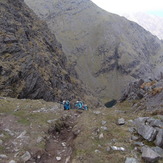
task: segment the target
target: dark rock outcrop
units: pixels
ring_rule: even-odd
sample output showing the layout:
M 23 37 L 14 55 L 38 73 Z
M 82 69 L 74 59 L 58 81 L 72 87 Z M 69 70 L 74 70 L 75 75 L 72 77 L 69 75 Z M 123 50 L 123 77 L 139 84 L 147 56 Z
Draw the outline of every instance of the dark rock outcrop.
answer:
M 128 84 L 128 85 L 124 90 L 122 94 L 122 96 L 119 101 L 122 102 L 126 100 L 128 100 L 132 101 L 137 100 L 137 102 L 133 105 L 133 109 L 136 111 L 140 110 L 144 110 L 144 109 L 148 111 L 162 110 L 163 102 L 163 80 L 160 74 L 159 78 L 153 79 L 150 78 L 146 80 L 147 81 L 141 79 L 139 80 L 134 81 Z M 158 122 L 156 121 L 150 123 L 155 123 L 152 125 L 154 125 Z
M 156 137 L 157 133 L 157 130 L 154 128 L 148 125 L 146 125 L 146 123 L 144 122 L 146 122 L 148 118 L 144 118 L 145 120 L 143 123 L 141 118 L 137 118 L 134 122 L 136 127 L 136 129 L 138 133 L 139 134 L 145 139 L 149 141 L 154 141 Z
M 148 141 L 152 141 L 156 144 L 155 145 L 160 147 L 163 148 L 163 122 L 162 120 L 146 117 L 140 117 L 136 119 L 135 118 L 134 123 L 135 127 L 138 134 L 142 136 L 142 137 Z M 158 122 L 154 124 L 153 122 Z
M 3 1 L 0 1 L 0 68 L 0 96 L 6 96 L 22 98 L 43 99 L 49 101 L 58 101 L 62 99 L 68 99 L 84 97 L 84 94 L 87 94 L 82 87 L 82 83 L 73 77 L 72 78 L 66 69 L 68 68 L 65 54 L 63 53 L 61 44 L 57 41 L 55 37 L 49 30 L 47 26 L 44 22 L 39 20 L 35 14 L 26 6 L 22 0 L 7 0 Z M 74 74 L 76 72 L 73 70 Z

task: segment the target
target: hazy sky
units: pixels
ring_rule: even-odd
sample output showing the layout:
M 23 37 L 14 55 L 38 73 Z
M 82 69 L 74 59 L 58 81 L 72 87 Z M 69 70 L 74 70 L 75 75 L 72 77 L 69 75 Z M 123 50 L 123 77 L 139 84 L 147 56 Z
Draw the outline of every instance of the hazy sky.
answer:
M 135 1 L 129 0 L 91 0 L 95 3 L 100 7 L 110 12 L 118 14 L 126 13 L 139 12 L 144 12 L 151 13 L 156 15 L 163 16 L 163 0 L 133 0 Z

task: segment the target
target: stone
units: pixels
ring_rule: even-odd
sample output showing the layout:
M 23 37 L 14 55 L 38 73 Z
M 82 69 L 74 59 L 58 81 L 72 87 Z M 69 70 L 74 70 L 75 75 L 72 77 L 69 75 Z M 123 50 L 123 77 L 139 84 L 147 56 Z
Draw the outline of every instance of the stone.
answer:
M 61 143 L 63 147 L 66 147 L 66 143 L 64 142 Z
M 105 125 L 107 122 L 103 120 L 102 121 L 102 125 Z
M 61 160 L 61 157 L 56 157 L 56 160 L 59 161 Z
M 149 117 L 140 117 L 134 120 L 134 124 L 136 125 L 140 123 L 144 123 L 148 120 L 146 119 L 149 119 Z
M 39 136 L 36 141 L 38 143 L 39 143 L 44 139 L 40 136 Z
M 17 139 L 21 138 L 20 139 L 24 138 L 24 137 L 27 132 L 28 131 L 23 131 L 17 138 Z
M 129 123 L 133 124 L 133 120 L 128 120 Z
M 139 146 L 144 146 L 144 143 L 140 142 L 135 142 L 132 144 Z
M 0 134 L 0 137 L 3 138 L 4 136 L 4 134 Z
M 107 132 L 108 128 L 104 126 L 101 126 L 101 130 L 102 128 L 105 132 L 106 130 Z
M 160 157 L 161 156 L 150 148 L 148 147 L 142 147 L 142 159 L 149 163 L 153 163 L 158 161 Z
M 111 149 L 117 151 L 125 151 L 125 149 L 126 148 L 122 147 L 111 146 Z
M 95 152 L 96 153 L 102 153 L 100 151 L 96 149 Z
M 163 148 L 163 129 L 159 129 L 158 133 L 156 137 L 155 144 L 160 147 Z
M 50 124 L 56 121 L 58 119 L 54 119 L 53 120 L 49 120 L 46 122 Z
M 150 126 L 155 127 L 163 128 L 163 122 L 161 120 L 152 118 L 148 120 Z
M 135 132 L 135 128 L 131 127 L 127 130 L 131 133 L 134 133 Z
M 93 111 L 93 113 L 97 115 L 101 114 L 101 112 L 99 111 Z
M 131 158 L 127 157 L 125 161 L 125 163 L 138 163 L 138 162 L 135 158 Z
M 66 159 L 65 163 L 69 163 L 71 157 L 69 155 Z
M 11 130 L 7 129 L 4 129 L 4 131 L 6 131 L 10 136 L 14 136 L 14 134 Z
M 148 125 L 146 125 L 142 122 L 146 122 L 144 121 L 145 119 L 146 118 L 142 119 L 136 119 L 134 122 L 134 123 L 136 127 L 136 129 L 138 133 L 139 134 L 145 139 L 149 141 L 153 141 L 156 137 L 157 131 L 156 129 Z
M 31 155 L 27 150 L 21 157 L 21 159 L 25 162 L 31 159 Z
M 138 140 L 139 138 L 139 137 L 132 135 L 131 138 L 131 140 Z
M 10 163 L 16 163 L 16 161 L 15 160 L 11 160 L 11 161 L 8 162 Z
M 104 134 L 102 132 L 99 136 L 99 140 L 100 139 L 104 138 Z
M 0 154 L 0 158 L 4 159 L 8 158 L 7 155 L 3 154 Z
M 125 123 L 125 122 L 124 118 L 120 118 L 119 120 L 118 118 L 118 125 L 124 125 Z
M 151 149 L 160 155 L 161 158 L 163 158 L 163 149 L 159 147 L 152 147 Z

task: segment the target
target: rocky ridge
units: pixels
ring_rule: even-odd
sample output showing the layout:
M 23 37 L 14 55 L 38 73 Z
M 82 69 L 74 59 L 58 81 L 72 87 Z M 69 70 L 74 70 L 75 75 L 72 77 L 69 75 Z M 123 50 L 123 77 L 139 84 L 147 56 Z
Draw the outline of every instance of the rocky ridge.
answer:
M 162 35 L 163 31 L 162 27 L 163 23 L 163 17 L 157 16 L 150 14 L 140 12 L 140 13 L 127 14 L 123 13 L 125 14 L 121 14 L 126 17 L 128 19 L 132 21 L 136 22 L 142 26 L 144 28 L 149 31 L 153 34 L 157 36 L 159 39 L 163 40 L 163 33 Z
M 156 111 L 161 111 L 163 106 L 163 79 L 162 72 L 159 77 L 154 79 L 150 78 L 145 81 L 145 80 L 140 79 L 136 81 L 134 81 L 128 84 L 128 86 L 124 89 L 122 97 L 120 98 L 120 102 L 122 102 L 126 100 L 134 101 L 135 99 L 135 102 L 133 102 L 133 111 L 144 110 L 148 111 L 148 112 L 152 111 L 158 112 Z
M 67 70 L 68 69 L 67 60 L 65 54 L 63 53 L 61 44 L 57 41 L 55 37 L 49 30 L 47 26 L 43 21 L 39 20 L 37 16 L 27 7 L 23 1 L 19 0 L 11 1 L 13 0 L 8 0 L 4 1 L 0 1 L 0 66 L 0 96 L 6 96 L 22 98 L 43 99 L 49 101 L 59 101 L 65 99 L 80 98 L 87 94 L 85 90 L 82 87 L 82 83 L 74 77 L 71 76 Z M 75 74 L 74 70 L 71 72 Z M 78 96 L 80 93 L 80 97 Z
M 98 7 L 90 1 L 86 0 L 49 0 L 48 3 L 44 0 L 25 0 L 25 1 L 39 17 L 47 22 L 48 26 L 63 46 L 63 50 L 68 57 L 69 64 L 76 69 L 78 77 L 91 88 L 95 93 L 97 95 L 104 99 L 119 97 L 122 89 L 127 82 L 143 77 L 145 78 L 159 72 L 162 66 L 162 54 L 163 50 L 162 42 L 157 38 L 134 22 L 129 21 L 123 17 L 106 12 Z

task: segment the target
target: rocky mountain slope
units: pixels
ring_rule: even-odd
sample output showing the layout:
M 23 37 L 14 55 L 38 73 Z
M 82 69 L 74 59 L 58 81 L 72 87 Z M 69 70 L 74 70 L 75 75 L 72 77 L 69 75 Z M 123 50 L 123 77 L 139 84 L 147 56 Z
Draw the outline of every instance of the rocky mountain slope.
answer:
M 142 77 L 153 76 L 156 72 L 160 71 L 163 62 L 162 57 L 163 50 L 162 49 L 162 44 L 160 40 L 144 29 L 137 24 L 117 15 L 109 13 L 99 8 L 89 0 L 49 0 L 48 2 L 44 0 L 24 0 L 33 10 L 41 18 L 47 22 L 48 26 L 63 46 L 63 49 L 68 58 L 70 66 L 75 68 L 80 79 L 90 87 L 95 93 L 97 95 L 104 99 L 119 97 L 122 89 L 127 82 Z
M 143 110 L 155 112 L 161 112 L 161 111 L 163 107 L 163 76 L 162 72 L 161 75 L 155 79 L 144 80 L 140 79 L 136 81 L 134 81 L 128 84 L 128 85 L 124 90 L 123 94 L 120 100 L 122 102 L 126 100 L 131 100 L 131 101 L 135 100 L 135 104 L 133 106 L 134 111 Z
M 59 101 L 62 99 L 66 99 L 79 98 L 83 97 L 87 94 L 82 87 L 82 83 L 75 78 L 71 76 L 67 71 L 68 67 L 67 64 L 67 60 L 65 54 L 63 53 L 61 44 L 57 41 L 55 37 L 49 30 L 47 26 L 44 22 L 39 20 L 37 16 L 20 0 L 8 0 L 4 1 L 0 1 L 0 68 L 0 96 L 6 96 L 22 98 L 40 99 L 41 98 L 48 101 Z M 74 73 L 76 71 L 72 70 Z
M 21 100 L 10 98 L 6 98 L 0 97 L 0 162 L 5 163 L 23 163 L 21 162 L 30 163 L 80 163 L 106 163 L 110 162 L 117 163 L 129 163 L 133 162 L 142 163 L 162 163 L 163 155 L 163 113 L 152 111 L 148 112 L 145 110 L 138 110 L 133 114 L 132 102 L 126 101 L 122 103 L 118 103 L 113 107 L 108 109 L 104 107 L 96 108 L 91 108 L 87 111 L 75 110 L 64 111 L 62 106 L 60 104 L 51 102 L 46 102 L 42 100 Z
M 152 34 L 157 36 L 159 38 L 163 40 L 163 27 L 162 29 L 163 23 L 163 17 L 161 17 L 149 14 L 143 13 L 134 13 L 132 14 L 123 14 L 123 16 L 124 16 L 128 19 L 137 23 L 147 30 L 151 32 Z

